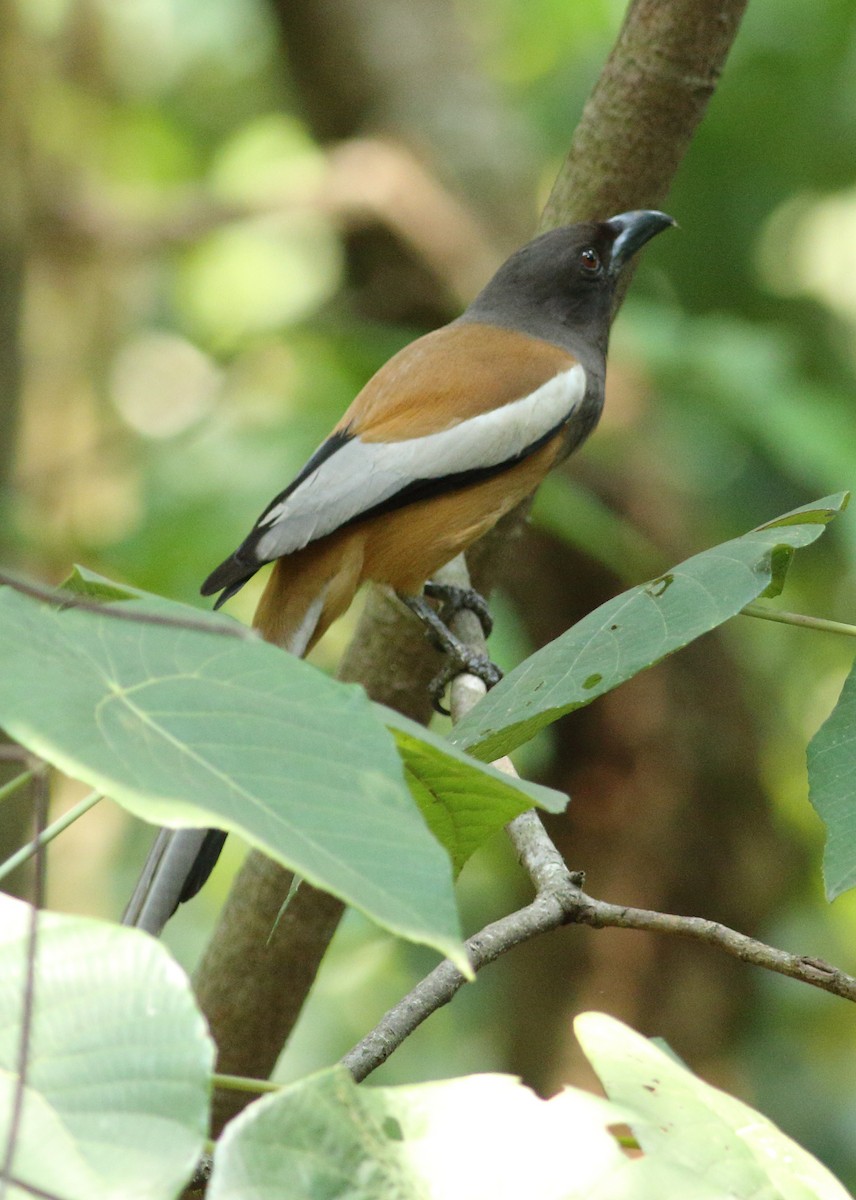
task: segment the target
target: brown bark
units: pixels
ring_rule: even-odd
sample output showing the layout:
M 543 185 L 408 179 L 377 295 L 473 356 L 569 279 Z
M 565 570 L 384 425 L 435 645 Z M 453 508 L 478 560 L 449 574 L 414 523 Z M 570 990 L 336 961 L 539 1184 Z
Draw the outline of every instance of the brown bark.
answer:
M 250 853 L 233 886 L 219 921 L 218 934 L 211 940 L 196 976 L 197 995 L 219 1049 L 218 1072 L 264 1078 L 269 1074 L 311 988 L 323 956 L 345 908 L 339 900 L 304 883 L 297 890 L 280 919 L 276 921 L 294 877 L 257 852 Z M 217 1133 L 252 1098 L 236 1091 L 215 1091 L 211 1123 Z
M 746 0 L 636 0 L 630 6 L 621 35 L 577 129 L 570 154 L 548 203 L 543 224 L 556 224 L 576 219 L 596 203 L 601 214 L 640 207 L 666 194 L 677 167 L 703 112 L 737 29 Z M 346 678 L 358 678 L 373 697 L 385 699 L 413 715 L 425 709 L 424 682 L 431 673 L 422 638 L 410 616 L 393 613 L 379 600 L 368 607 L 342 673 Z M 231 942 L 228 959 L 250 995 L 271 997 L 275 992 L 261 976 L 271 970 L 286 987 L 288 952 L 276 962 L 258 957 L 254 944 L 255 930 L 248 936 L 238 921 L 221 924 L 196 980 L 201 995 L 236 995 L 228 977 L 215 981 L 208 979 L 213 963 L 220 972 L 226 957 L 216 944 L 224 938 Z M 263 1004 L 256 1003 L 219 1025 L 221 1039 L 242 1023 L 241 1045 L 251 1044 L 273 1020 L 285 1037 L 287 1023 Z M 494 577 L 503 535 L 480 549 L 478 583 L 484 589 Z M 244 1064 L 234 1045 L 220 1040 L 221 1060 L 230 1062 L 232 1071 L 260 1070 L 259 1060 Z M 364 82 L 364 92 L 341 107 L 365 104 L 374 91 Z M 336 91 L 343 81 L 333 72 L 320 90 Z M 289 1014 L 298 1012 L 300 997 L 294 994 L 286 1001 L 279 995 Z M 331 119 L 330 133 L 340 136 L 348 130 Z M 258 868 L 276 878 L 280 869 L 268 864 Z M 266 1070 L 273 1069 L 276 1056 L 272 1044 Z M 332 0 L 311 10 L 333 12 Z M 311 960 L 319 961 L 319 948 L 313 945 Z M 279 10 L 299 11 L 290 1 Z M 318 96 L 309 96 L 309 107 L 319 103 Z M 443 89 L 434 80 L 433 98 Z M 301 938 L 296 949 L 302 954 L 306 942 Z M 275 885 L 284 893 L 282 880 Z
M 662 203 L 716 86 L 748 0 L 633 0 L 615 45 L 587 102 L 567 156 L 542 214 L 541 227 L 546 229 L 572 221 L 604 217 L 623 209 L 653 207 Z

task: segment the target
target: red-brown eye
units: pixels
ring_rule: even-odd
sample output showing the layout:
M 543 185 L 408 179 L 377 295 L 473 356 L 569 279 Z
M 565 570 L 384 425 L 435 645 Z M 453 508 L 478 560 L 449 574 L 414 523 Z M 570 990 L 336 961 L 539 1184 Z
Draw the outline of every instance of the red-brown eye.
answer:
M 580 253 L 580 264 L 587 273 L 594 273 L 600 270 L 601 262 L 600 258 L 596 251 L 591 248 L 585 248 Z

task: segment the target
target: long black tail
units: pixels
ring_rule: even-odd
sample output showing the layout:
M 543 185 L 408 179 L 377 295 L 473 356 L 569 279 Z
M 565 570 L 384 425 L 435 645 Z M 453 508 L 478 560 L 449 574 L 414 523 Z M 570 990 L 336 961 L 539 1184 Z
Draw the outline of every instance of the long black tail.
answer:
M 226 836 L 221 830 L 163 830 L 158 834 L 123 917 L 123 924 L 138 927 L 158 936 L 180 903 L 192 898 L 205 883 L 218 858 Z M 266 641 L 301 656 L 326 627 L 322 604 L 315 601 L 330 576 L 330 550 L 319 551 L 290 558 L 287 570 L 281 558 L 276 563 L 257 608 L 254 626 Z M 223 586 L 229 595 L 249 577 L 245 565 L 233 556 L 213 573 L 202 587 L 205 593 Z
M 160 829 L 122 918 L 122 924 L 143 929 L 155 936 L 159 935 L 179 905 L 195 896 L 210 876 L 227 836 L 224 831 L 214 829 L 204 830 L 190 829 L 178 830 Z

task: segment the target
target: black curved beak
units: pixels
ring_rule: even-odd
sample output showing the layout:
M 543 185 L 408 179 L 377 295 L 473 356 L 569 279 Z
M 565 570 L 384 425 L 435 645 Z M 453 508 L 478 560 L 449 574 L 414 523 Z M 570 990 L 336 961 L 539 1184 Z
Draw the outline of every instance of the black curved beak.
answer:
M 677 222 L 670 216 L 658 210 L 635 210 L 614 216 L 604 223 L 616 231 L 616 237 L 613 245 L 610 269 L 611 273 L 617 274 L 636 253 L 652 238 L 667 228 L 676 226 Z

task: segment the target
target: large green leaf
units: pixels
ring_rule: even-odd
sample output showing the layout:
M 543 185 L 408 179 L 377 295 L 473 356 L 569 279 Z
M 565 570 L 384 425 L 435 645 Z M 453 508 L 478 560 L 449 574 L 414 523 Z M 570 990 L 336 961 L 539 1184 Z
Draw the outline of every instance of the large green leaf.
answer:
M 67 1200 L 169 1200 L 188 1180 L 203 1148 L 207 1126 L 214 1047 L 183 972 L 160 944 L 139 932 L 92 920 L 45 913 L 39 916 L 34 999 L 23 1111 L 11 1171 L 14 1178 Z M 31 909 L 19 901 L 0 896 L 0 1146 L 6 1146 L 17 1074 Z M 34 1194 L 11 1186 L 10 1199 Z
M 255 1103 L 227 1127 L 216 1150 L 209 1200 L 279 1200 L 315 1200 L 345 1194 L 352 1200 L 517 1200 L 529 1196 L 544 1200 L 847 1200 L 845 1190 L 821 1165 L 758 1113 L 706 1084 L 651 1043 L 611 1018 L 588 1013 L 577 1021 L 581 1044 L 607 1087 L 608 1101 L 569 1087 L 545 1102 L 510 1076 L 484 1075 L 406 1087 L 358 1087 L 341 1068 L 299 1082 Z M 645 1156 L 628 1158 L 611 1131 L 630 1124 Z
M 825 824 L 827 835 L 824 857 L 824 873 L 827 895 L 832 899 L 856 885 L 856 665 L 850 672 L 835 708 L 808 745 L 807 756 L 810 800 Z
M 589 1196 L 596 1180 L 628 1163 L 605 1126 L 624 1120 L 620 1111 L 594 1096 L 568 1090 L 547 1103 L 508 1076 L 485 1075 L 414 1086 L 384 1088 L 358 1087 L 346 1071 L 339 1069 L 310 1078 L 254 1103 L 226 1129 L 217 1147 L 208 1200 L 280 1200 L 313 1200 L 345 1194 L 352 1200 L 517 1200 L 528 1195 L 543 1200 L 570 1200 Z
M 361 688 L 336 683 L 308 665 L 264 643 L 131 621 L 70 609 L 62 612 L 6 589 L 0 595 L 0 723 L 9 735 L 62 769 L 102 791 L 148 821 L 175 826 L 215 825 L 238 833 L 311 882 L 341 897 L 396 933 L 431 944 L 463 964 L 449 860 L 412 802 L 392 737 L 377 718 Z
M 546 725 L 593 700 L 729 619 L 761 594 L 779 591 L 793 550 L 817 540 L 826 524 L 845 506 L 848 496 L 844 494 L 824 499 L 786 515 L 740 537 L 691 558 L 660 577 L 628 591 L 594 610 L 559 638 L 530 657 L 501 681 L 453 730 L 452 740 L 484 760 L 493 760 L 525 742 Z
M 514 779 L 490 766 L 485 766 L 429 730 L 389 708 L 377 705 L 375 709 L 379 720 L 392 732 L 405 768 L 405 776 L 411 792 L 431 830 L 448 852 L 457 873 L 478 847 L 517 815 L 535 805 L 552 812 L 561 812 L 567 806 L 567 796 L 552 789 L 518 778 Z M 154 610 L 179 619 L 190 618 L 195 624 L 200 617 L 221 630 L 229 618 L 196 610 L 114 582 L 78 564 L 63 587 L 85 598 L 98 600 L 145 599 Z
M 598 1013 L 585 1013 L 574 1021 L 579 1042 L 597 1073 L 610 1099 L 622 1107 L 638 1142 L 649 1159 L 677 1167 L 714 1190 L 713 1194 L 740 1200 L 851 1200 L 848 1193 L 829 1171 L 766 1118 L 738 1100 L 700 1080 L 674 1058 L 614 1018 Z

